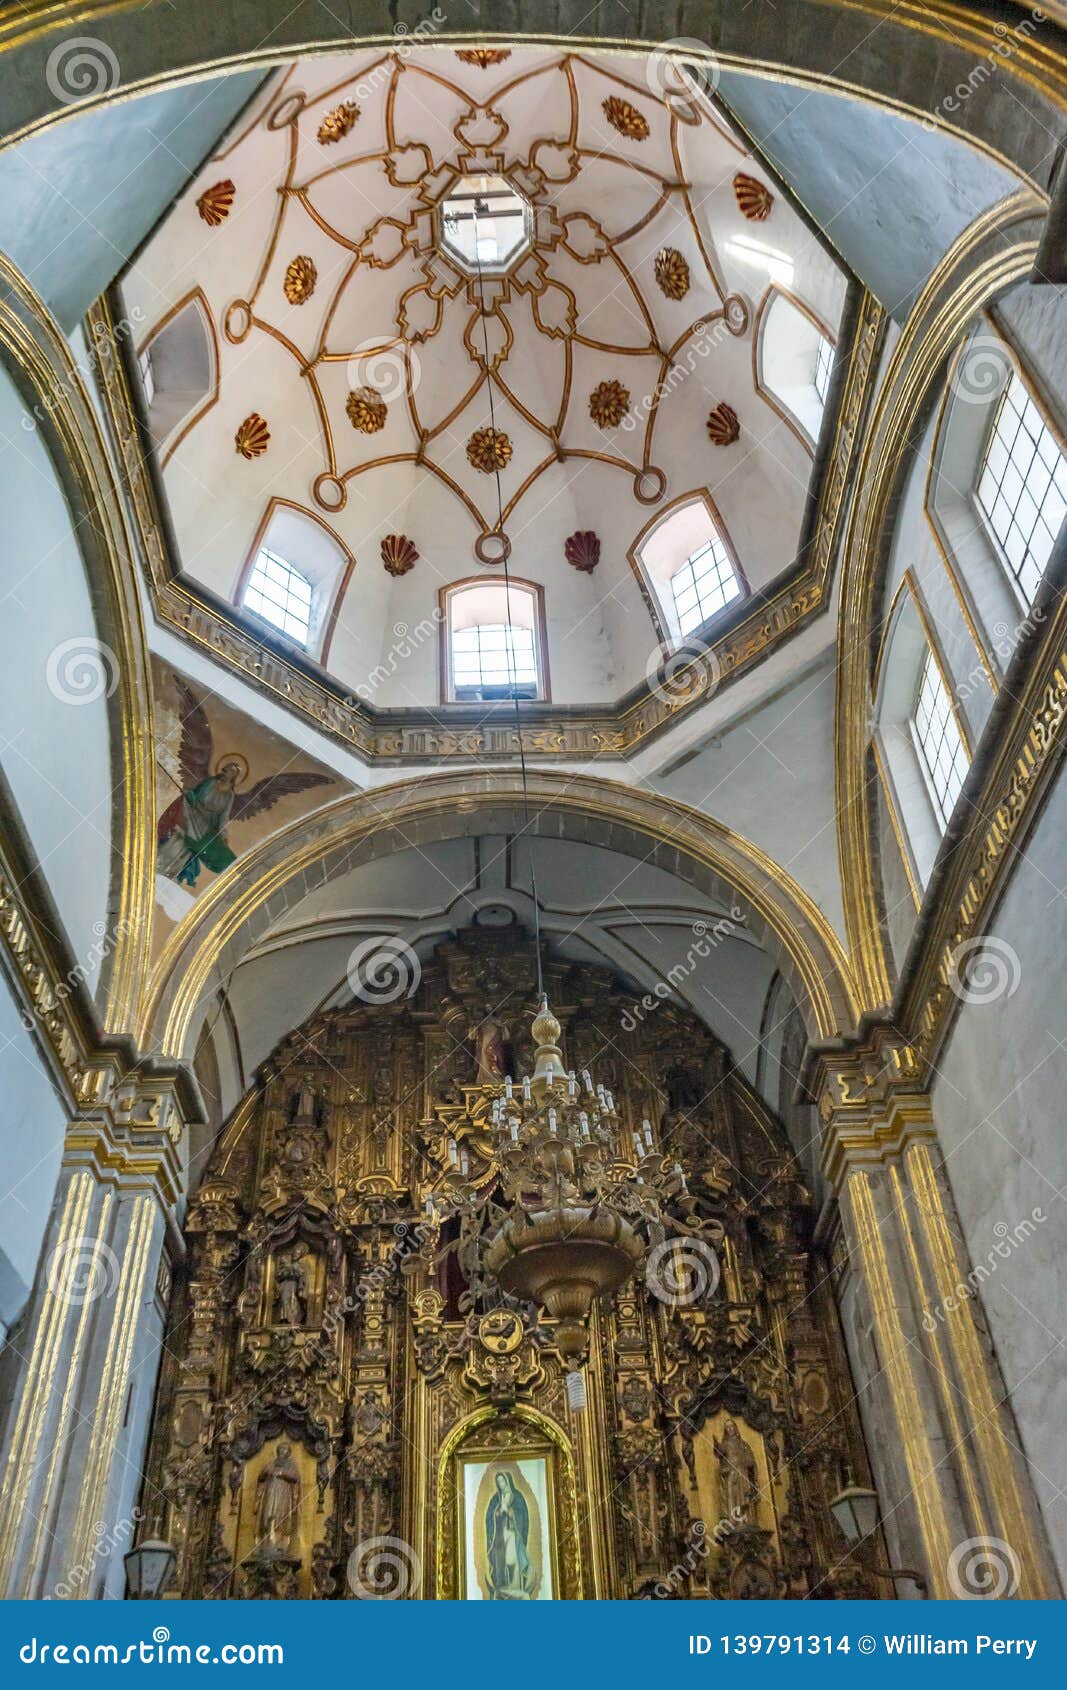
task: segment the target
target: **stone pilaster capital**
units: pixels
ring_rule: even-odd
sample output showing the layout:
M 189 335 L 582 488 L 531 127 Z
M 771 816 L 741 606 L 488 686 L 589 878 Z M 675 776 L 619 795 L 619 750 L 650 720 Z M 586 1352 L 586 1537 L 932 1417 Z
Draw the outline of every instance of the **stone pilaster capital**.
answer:
M 822 1162 L 829 1181 L 839 1189 L 852 1166 L 884 1163 L 902 1154 L 911 1141 L 934 1138 L 930 1100 L 924 1085 L 924 1067 L 916 1050 L 888 1022 L 869 1022 L 858 1037 L 812 1048 L 803 1080 L 806 1096 L 817 1108 L 822 1130 Z

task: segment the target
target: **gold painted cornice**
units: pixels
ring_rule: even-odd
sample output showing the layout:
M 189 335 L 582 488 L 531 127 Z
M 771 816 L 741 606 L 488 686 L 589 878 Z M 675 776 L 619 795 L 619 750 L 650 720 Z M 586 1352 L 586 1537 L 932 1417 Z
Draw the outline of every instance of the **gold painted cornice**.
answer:
M 1036 248 L 1036 220 L 1044 210 L 1035 195 L 1024 189 L 994 207 L 963 232 L 927 282 L 894 349 L 866 435 L 858 471 L 858 487 L 843 544 L 835 741 L 838 836 L 846 926 L 852 960 L 865 1011 L 887 1007 L 891 994 L 890 963 L 876 874 L 877 853 L 869 797 L 869 754 L 873 671 L 878 645 L 877 606 L 894 532 L 893 505 L 902 488 L 911 448 L 950 357 L 973 317 L 996 293 L 1029 274 Z
M 377 766 L 519 756 L 512 704 L 449 709 L 446 721 L 439 710 L 377 711 L 324 674 L 315 674 L 258 639 L 233 611 L 175 572 L 118 342 L 114 307 L 107 297 L 92 307 L 87 319 L 88 336 L 96 349 L 100 390 L 126 481 L 147 586 L 158 621 L 272 699 Z M 776 589 L 757 596 L 741 619 L 672 677 L 670 688 L 655 689 L 646 681 L 631 699 L 601 710 L 525 705 L 523 740 L 526 754 L 553 761 L 628 757 L 771 654 L 829 605 L 836 545 L 859 451 L 862 426 L 873 396 L 886 315 L 871 294 L 860 290 L 842 397 L 820 479 L 817 515 L 800 564 Z
M 805 1080 L 805 1094 L 815 1104 L 822 1129 L 821 1165 L 831 1186 L 840 1194 L 849 1173 L 858 1167 L 883 1166 L 902 1155 L 912 1142 L 936 1140 L 929 1097 L 924 1090 L 925 1068 L 918 1052 L 888 1023 L 874 1022 L 857 1039 L 810 1053 Z
M 0 253 L 0 354 L 47 448 L 72 511 L 74 534 L 82 554 L 104 659 L 115 683 L 108 702 L 113 761 L 112 942 L 103 963 L 103 1020 L 108 1032 L 128 1032 L 135 1022 L 148 964 L 154 867 L 154 783 L 151 697 L 144 632 L 134 570 L 132 543 L 107 449 L 88 390 L 61 329 L 20 272 Z

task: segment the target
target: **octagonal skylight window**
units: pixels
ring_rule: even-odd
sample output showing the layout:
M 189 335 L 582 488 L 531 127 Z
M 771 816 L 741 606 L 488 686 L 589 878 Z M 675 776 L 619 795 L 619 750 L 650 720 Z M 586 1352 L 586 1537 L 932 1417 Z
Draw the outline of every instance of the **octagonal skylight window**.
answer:
M 460 177 L 439 207 L 439 238 L 443 250 L 469 273 L 501 274 L 529 249 L 531 242 L 532 211 L 528 202 L 504 177 L 479 174 Z

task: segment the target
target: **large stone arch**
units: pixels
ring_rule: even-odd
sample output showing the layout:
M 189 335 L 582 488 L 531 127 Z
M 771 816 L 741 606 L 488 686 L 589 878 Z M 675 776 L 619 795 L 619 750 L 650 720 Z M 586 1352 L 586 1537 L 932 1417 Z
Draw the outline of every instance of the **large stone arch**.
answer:
M 749 841 L 690 807 L 607 780 L 545 771 L 531 773 L 527 813 L 519 771 L 452 773 L 406 781 L 344 800 L 282 830 L 256 847 L 206 893 L 174 932 L 154 971 L 140 1037 L 157 1052 L 189 1056 L 203 1010 L 213 993 L 274 920 L 332 874 L 395 851 L 468 835 L 473 828 L 494 833 L 520 832 L 599 845 L 648 862 L 742 908 L 750 931 L 772 953 L 802 1009 L 810 1039 L 822 1040 L 851 1031 L 856 1018 L 854 987 L 841 946 L 822 913 L 785 871 Z
M 781 0 L 774 6 L 737 6 L 733 0 L 647 0 L 636 9 L 601 0 L 591 8 L 574 0 L 478 0 L 455 26 L 450 18 L 426 31 L 426 39 L 449 48 L 489 38 L 616 50 L 679 50 L 690 59 L 703 55 L 727 67 L 866 98 L 959 135 L 1047 188 L 1051 163 L 1050 143 L 1067 97 L 1062 6 L 1048 0 L 1036 25 L 1024 7 L 1005 7 L 1008 21 L 977 6 L 946 0 Z M 398 42 L 381 0 L 245 0 L 223 8 L 211 0 L 59 0 L 26 0 L 0 30 L 0 52 L 6 57 L 1 145 L 99 103 L 181 79 L 276 63 L 300 53 Z M 75 41 L 97 48 L 96 65 L 74 83 L 60 75 L 55 50 Z M 411 34 L 429 9 L 400 0 Z M 1009 100 L 990 97 L 987 86 L 1012 92 Z M 989 68 L 975 83 L 976 65 Z

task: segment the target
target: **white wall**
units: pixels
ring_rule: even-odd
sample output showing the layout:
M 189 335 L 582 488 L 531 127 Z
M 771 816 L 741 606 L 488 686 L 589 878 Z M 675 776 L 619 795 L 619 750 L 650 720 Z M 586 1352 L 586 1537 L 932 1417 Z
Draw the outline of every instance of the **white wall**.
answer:
M 0 975 L 0 1164 L 4 1170 L 0 1180 L 0 1342 L 4 1339 L 25 1305 L 36 1271 L 37 1259 L 54 1193 L 66 1123 L 65 1115 L 5 980 Z
M 1035 832 L 1026 845 L 990 933 L 991 962 L 1001 964 L 1015 991 L 964 1005 L 939 1066 L 933 1093 L 935 1118 L 958 1211 L 973 1264 L 988 1265 L 991 1251 L 1022 1222 L 1036 1218 L 1032 1234 L 996 1264 L 981 1289 L 991 1334 L 1061 1570 L 1067 1578 L 1067 1497 L 1067 1459 L 1062 1432 L 1067 1419 L 1067 1372 L 1064 1367 L 1067 1297 L 1067 1134 L 1064 1130 L 1064 1042 L 1067 1038 L 1067 1000 L 1062 989 L 1066 875 L 1063 842 L 1067 818 L 1067 777 L 1061 775 Z
M 4 371 L 0 371 L 0 494 L 3 504 L 0 580 L 0 761 L 34 852 L 49 882 L 71 949 L 92 989 L 99 975 L 101 944 L 108 913 L 112 827 L 112 785 L 107 696 L 117 683 L 114 654 L 101 649 L 80 552 L 65 499 L 36 425 Z

